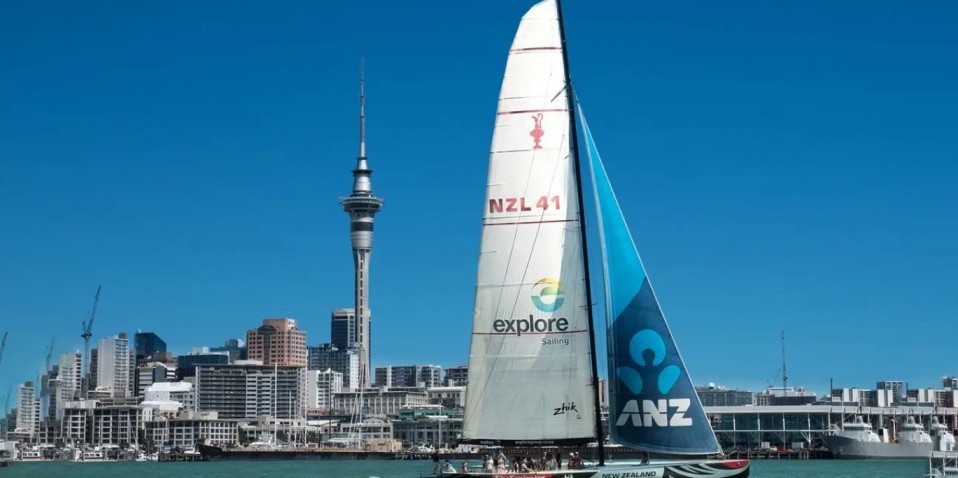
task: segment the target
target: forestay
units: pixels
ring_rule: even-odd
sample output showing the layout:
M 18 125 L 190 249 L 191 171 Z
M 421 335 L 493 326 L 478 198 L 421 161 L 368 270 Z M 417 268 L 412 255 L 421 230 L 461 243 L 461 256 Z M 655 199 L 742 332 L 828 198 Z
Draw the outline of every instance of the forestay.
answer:
M 469 364 L 469 378 L 462 441 L 469 443 L 529 444 L 572 444 L 593 441 L 595 428 L 584 271 L 574 170 L 569 148 L 570 120 L 556 4 L 553 0 L 546 0 L 532 7 L 522 19 L 509 54 L 499 101 L 490 157 Z

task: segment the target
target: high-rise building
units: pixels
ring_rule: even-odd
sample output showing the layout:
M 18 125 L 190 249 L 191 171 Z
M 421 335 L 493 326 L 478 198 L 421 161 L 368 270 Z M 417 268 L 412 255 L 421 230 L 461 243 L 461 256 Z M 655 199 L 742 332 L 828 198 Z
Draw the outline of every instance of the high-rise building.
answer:
M 36 397 L 36 389 L 33 382 L 25 382 L 17 386 L 17 395 L 16 432 L 24 434 L 33 437 L 39 428 L 40 416 L 40 404 Z
M 176 379 L 176 368 L 161 362 L 152 362 L 136 368 L 135 385 L 135 396 L 139 397 L 143 397 L 148 387 L 156 383 L 171 382 Z
M 58 419 L 62 419 L 63 404 L 68 401 L 79 399 L 79 394 L 82 378 L 82 352 L 78 350 L 60 355 L 58 362 L 58 382 L 55 393 L 56 395 L 56 408 L 55 415 Z
M 358 342 L 356 334 L 356 320 L 355 309 L 349 308 L 341 308 L 332 310 L 331 323 L 331 343 L 340 349 L 358 348 Z
M 943 388 L 948 389 L 954 390 L 958 390 L 958 377 L 947 376 L 942 379 L 943 384 Z
M 460 365 L 447 368 L 445 372 L 445 377 L 444 381 L 447 386 L 464 386 L 468 384 L 468 365 Z
M 132 386 L 131 377 L 132 366 L 131 361 L 131 351 L 129 347 L 129 341 L 125 333 L 120 333 L 119 335 L 98 340 L 96 390 L 109 392 L 109 398 L 122 398 L 127 396 Z
M 359 388 L 359 372 L 360 368 L 359 356 L 354 350 L 348 349 L 340 349 L 332 344 L 320 344 L 319 346 L 309 347 L 308 370 L 325 370 L 329 369 L 343 374 L 343 387 L 348 390 L 355 390 Z
M 194 347 L 191 352 L 185 355 L 181 355 L 177 357 L 177 380 L 183 380 L 186 378 L 195 376 L 195 367 L 202 365 L 226 365 L 232 363 L 229 352 L 223 351 L 214 352 L 207 347 Z
M 244 340 L 240 339 L 227 339 L 223 346 L 210 348 L 210 352 L 227 352 L 230 358 L 229 363 L 239 360 L 246 360 L 247 358 L 246 348 Z
M 440 366 L 432 365 L 409 365 L 407 366 L 385 366 L 376 368 L 376 385 L 380 387 L 437 387 L 441 385 L 441 374 L 442 370 Z
M 893 395 L 895 404 L 901 402 L 904 396 L 905 390 L 905 385 L 903 381 L 879 381 L 876 385 L 876 389 L 881 390 L 890 390 Z
M 293 366 L 306 367 L 308 362 L 306 343 L 306 332 L 297 328 L 296 320 L 288 318 L 279 318 L 275 319 L 263 319 L 263 325 L 256 329 L 247 330 L 247 349 L 248 359 L 261 361 L 265 365 Z
M 373 195 L 371 185 L 371 176 L 373 172 L 369 167 L 366 155 L 365 134 L 365 108 L 364 79 L 361 73 L 360 85 L 359 153 L 353 175 L 353 186 L 351 195 L 339 200 L 350 219 L 350 233 L 355 272 L 354 281 L 354 308 L 356 319 L 356 342 L 358 343 L 360 363 L 360 386 L 365 387 L 370 384 L 371 328 L 371 312 L 369 306 L 369 261 L 371 253 L 374 218 L 383 205 L 383 200 Z
M 332 407 L 334 394 L 339 393 L 343 391 L 343 374 L 329 369 L 323 371 L 317 370 L 307 370 L 307 381 L 306 404 L 307 409 L 324 410 L 329 411 Z
M 167 349 L 166 343 L 159 336 L 152 332 L 145 332 L 137 331 L 134 335 L 134 348 L 137 361 L 142 361 L 151 357 L 159 353 L 165 353 Z
M 282 419 L 299 418 L 303 416 L 305 397 L 306 367 L 250 364 L 233 364 L 231 365 L 204 365 L 196 367 L 196 402 L 198 411 L 217 411 L 219 418 L 232 419 L 254 419 L 264 416 L 268 416 Z

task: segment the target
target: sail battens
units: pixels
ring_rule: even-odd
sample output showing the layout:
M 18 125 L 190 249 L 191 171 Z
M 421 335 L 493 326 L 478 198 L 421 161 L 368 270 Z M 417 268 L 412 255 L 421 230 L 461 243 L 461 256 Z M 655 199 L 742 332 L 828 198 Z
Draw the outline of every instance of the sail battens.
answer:
M 564 90 L 565 71 L 560 50 L 525 50 L 560 44 L 556 1 L 544 0 L 531 8 L 520 23 L 507 60 L 493 131 L 483 221 L 481 251 L 496 250 L 495 254 L 480 254 L 469 360 L 469 376 L 462 436 L 465 443 L 507 443 L 536 445 L 585 443 L 594 439 L 595 420 L 590 365 L 590 341 L 583 336 L 589 330 L 584 281 L 583 251 L 577 227 L 580 206 L 575 193 L 575 176 L 569 152 L 570 117 Z
M 500 116 L 504 115 L 523 114 L 546 113 L 568 113 L 568 109 L 552 108 L 554 109 L 528 109 L 524 110 L 504 111 L 500 111 L 496 114 Z
M 561 51 L 561 46 L 541 46 L 539 47 L 528 47 L 511 49 L 510 52 L 522 52 L 543 51 L 550 51 L 548 50 L 557 51 Z
M 576 223 L 579 221 L 575 219 L 559 219 L 557 220 L 551 220 L 529 221 L 507 222 L 487 222 L 482 225 L 487 226 L 493 226 L 516 225 L 533 225 L 537 224 L 558 223 Z

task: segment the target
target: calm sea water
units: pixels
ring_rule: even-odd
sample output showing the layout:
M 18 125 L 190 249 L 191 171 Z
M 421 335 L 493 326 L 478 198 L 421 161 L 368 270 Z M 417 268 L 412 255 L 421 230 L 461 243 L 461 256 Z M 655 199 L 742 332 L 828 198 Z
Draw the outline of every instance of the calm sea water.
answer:
M 95 463 L 75 464 L 67 462 L 27 463 L 16 463 L 9 467 L 0 469 L 0 478 L 40 477 L 45 478 L 200 478 L 296 478 L 300 477 L 321 478 L 416 478 L 427 476 L 431 470 L 431 462 L 397 462 L 379 461 L 357 462 L 251 462 L 236 461 L 230 462 L 170 463 L 132 462 L 116 463 Z M 752 462 L 752 476 L 762 478 L 848 478 L 859 477 L 882 478 L 921 478 L 927 471 L 927 463 L 923 461 L 896 461 L 768 460 Z

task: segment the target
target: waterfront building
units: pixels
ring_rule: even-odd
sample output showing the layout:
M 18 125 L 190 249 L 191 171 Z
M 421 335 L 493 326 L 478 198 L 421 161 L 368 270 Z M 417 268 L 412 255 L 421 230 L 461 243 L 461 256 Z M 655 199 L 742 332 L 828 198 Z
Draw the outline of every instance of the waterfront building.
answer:
M 207 347 L 194 347 L 190 353 L 178 356 L 177 361 L 177 380 L 183 380 L 195 376 L 195 367 L 202 365 L 226 365 L 232 363 L 229 351 L 213 351 Z
M 444 408 L 464 408 L 466 388 L 465 386 L 444 386 L 440 387 L 435 387 L 427 388 L 427 399 L 429 404 L 439 405 Z
M 442 417 L 462 419 L 464 415 L 464 408 L 448 408 L 435 404 L 428 404 L 420 407 L 408 407 L 400 409 L 398 416 L 398 420 L 419 420 L 431 417 Z
M 824 402 L 833 405 L 880 407 L 893 407 L 896 401 L 892 390 L 878 390 L 860 389 L 854 388 L 837 388 L 832 390 L 829 397 L 825 397 Z
M 114 445 L 122 447 L 132 445 L 137 440 L 137 432 L 140 428 L 140 408 L 135 397 L 129 398 L 117 398 L 98 401 L 92 411 L 93 416 L 92 425 L 92 434 L 90 444 L 94 446 Z
M 128 396 L 132 385 L 131 376 L 132 365 L 131 360 L 131 352 L 129 346 L 129 341 L 125 333 L 120 333 L 119 335 L 105 338 L 99 340 L 97 349 L 96 390 L 108 392 L 111 398 L 120 398 Z
M 462 433 L 462 418 L 430 417 L 425 419 L 413 420 L 405 420 L 393 422 L 393 432 L 395 438 L 407 444 L 421 444 L 438 448 L 454 447 Z
M 329 369 L 343 374 L 343 387 L 348 390 L 355 390 L 359 388 L 359 373 L 360 367 L 359 356 L 354 350 L 346 349 L 341 349 L 330 343 L 308 348 L 308 370 L 325 370 Z
M 92 411 L 98 403 L 94 400 L 84 400 L 65 402 L 62 407 L 63 418 L 61 422 L 63 432 L 62 436 L 65 443 L 73 445 L 81 445 L 90 443 L 90 431 L 92 430 L 93 416 Z
M 332 407 L 334 394 L 343 392 L 343 373 L 327 369 L 323 371 L 317 370 L 308 370 L 306 374 L 306 405 L 307 409 L 329 411 Z
M 906 391 L 904 400 L 900 404 L 904 406 L 911 406 L 916 405 L 921 406 L 944 407 L 954 407 L 958 396 L 958 390 L 950 389 L 939 390 L 935 389 L 910 389 Z
M 398 415 L 400 410 L 405 407 L 420 407 L 428 404 L 428 397 L 425 390 L 416 388 L 396 389 L 384 388 L 371 388 L 333 394 L 333 409 L 337 412 L 347 414 L 360 414 L 364 416 L 375 415 Z
M 345 421 L 339 422 L 337 427 L 330 429 L 329 437 L 330 441 L 342 443 L 350 443 L 363 447 L 371 441 L 380 443 L 392 440 L 394 435 L 393 422 L 381 417 L 374 417 L 366 416 L 359 422 Z M 354 442 L 361 437 L 364 443 L 360 444 Z
M 814 403 L 817 399 L 816 393 L 805 390 L 803 387 L 770 387 L 755 395 L 755 403 L 758 405 L 783 406 L 788 405 L 800 405 Z
M 16 426 L 15 430 L 18 435 L 27 437 L 30 439 L 34 438 L 40 423 L 40 404 L 36 397 L 36 389 L 33 382 L 28 381 L 17 386 L 16 413 Z
M 730 390 L 724 387 L 717 387 L 713 383 L 706 387 L 694 387 L 697 393 L 703 406 L 734 406 L 751 405 L 755 404 L 755 395 L 752 391 L 734 390 Z
M 134 347 L 135 357 L 138 364 L 142 361 L 152 358 L 157 354 L 167 352 L 167 344 L 156 334 L 152 332 L 142 332 L 138 330 L 134 335 Z
M 333 310 L 331 316 L 331 337 L 330 342 L 339 349 L 359 348 L 359 343 L 356 332 L 357 328 L 355 309 L 351 308 L 339 308 Z
M 143 421 L 146 440 L 156 446 L 166 444 L 183 449 L 190 449 L 198 442 L 209 440 L 209 444 L 224 446 L 237 444 L 239 440 L 239 420 L 220 419 L 216 412 L 206 412 L 184 411 L 169 415 L 156 415 L 149 421 Z
M 897 404 L 903 398 L 905 389 L 905 385 L 903 381 L 886 381 L 878 381 L 875 389 L 882 390 L 887 390 L 891 391 L 894 398 L 894 404 Z
M 304 412 L 305 398 L 306 371 L 304 367 L 290 366 L 266 365 L 242 362 L 230 365 L 201 365 L 196 367 L 195 383 L 197 411 L 216 411 L 221 419 L 254 419 L 261 416 L 269 416 L 279 418 L 301 418 Z
M 146 390 L 144 394 L 144 401 L 171 402 L 177 402 L 183 405 L 184 410 L 190 410 L 194 409 L 195 401 L 195 391 L 192 383 L 188 382 L 164 382 L 151 384 Z
M 241 339 L 227 339 L 223 346 L 210 348 L 209 351 L 214 353 L 219 352 L 226 352 L 229 356 L 229 364 L 240 360 L 244 360 L 248 359 L 246 346 L 245 345 L 245 341 Z
M 440 366 L 432 365 L 410 365 L 406 366 L 390 366 L 376 367 L 375 372 L 376 386 L 381 387 L 437 387 L 441 385 L 441 374 L 442 370 Z
M 351 195 L 339 201 L 350 218 L 350 234 L 354 263 L 354 311 L 356 318 L 356 340 L 359 350 L 360 372 L 359 387 L 368 387 L 370 383 L 371 331 L 371 316 L 369 290 L 370 267 L 369 263 L 372 245 L 374 218 L 383 205 L 383 200 L 373 194 L 371 184 L 371 176 L 373 172 L 369 167 L 366 155 L 365 130 L 365 109 L 364 80 L 361 74 L 360 83 L 359 152 L 356 161 L 356 166 L 353 170 L 353 185 Z
M 468 385 L 468 365 L 460 365 L 446 368 L 445 373 L 444 384 L 448 386 L 464 386 Z
M 860 416 L 877 431 L 883 428 L 890 430 L 900 429 L 907 418 L 911 417 L 920 423 L 931 423 L 931 418 L 936 417 L 951 430 L 958 428 L 958 409 L 924 406 L 870 407 L 860 406 L 844 406 L 824 404 L 780 406 L 751 405 L 720 407 L 704 407 L 722 448 L 729 450 L 735 447 L 758 448 L 764 441 L 776 446 L 790 448 L 796 443 L 806 447 L 824 447 L 823 437 L 829 433 L 830 428 L 852 420 L 854 416 Z
M 947 376 L 942 378 L 942 385 L 944 389 L 958 390 L 958 377 L 951 376 Z
M 247 330 L 246 340 L 248 360 L 260 360 L 265 365 L 292 366 L 307 367 L 306 332 L 298 328 L 295 319 L 285 318 L 263 319 L 263 325 L 256 329 Z

